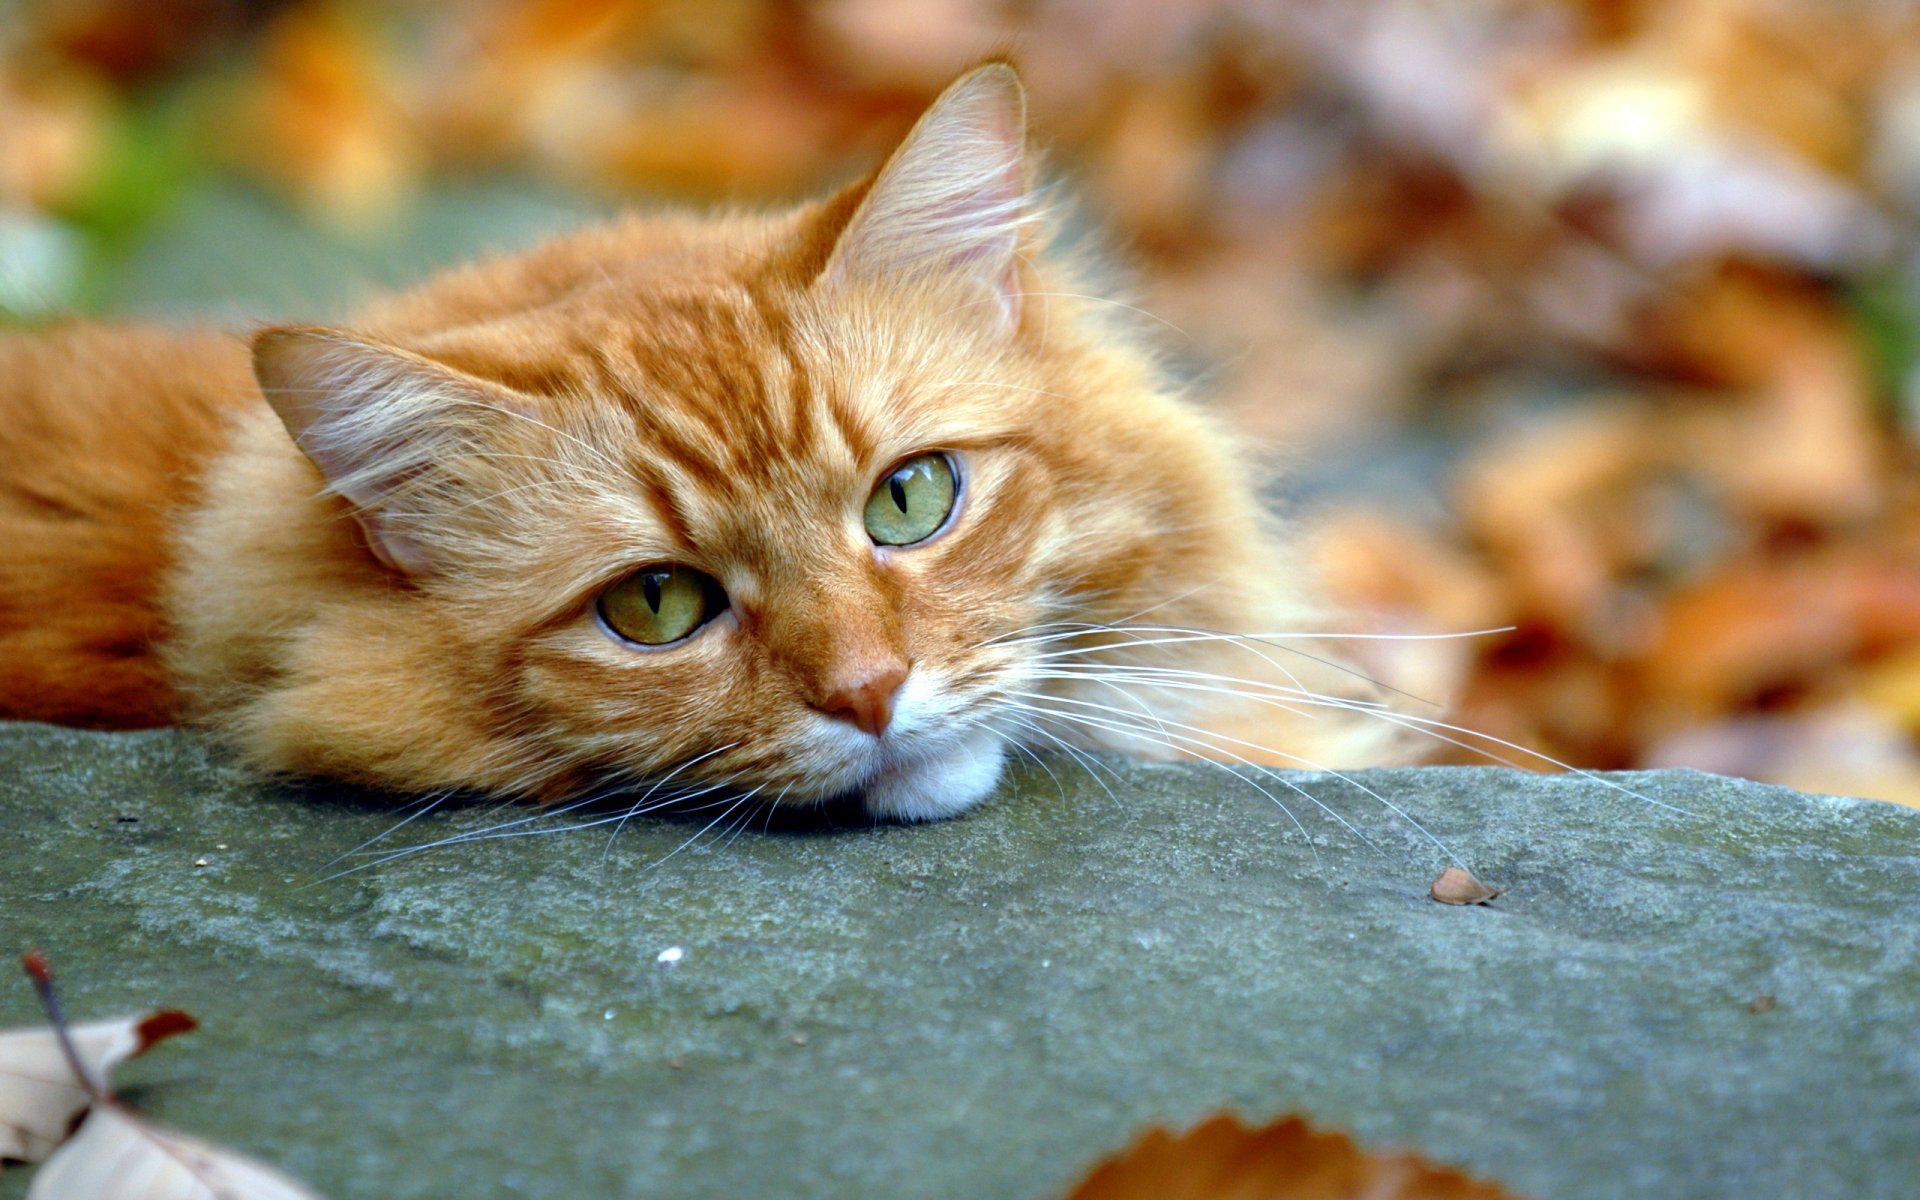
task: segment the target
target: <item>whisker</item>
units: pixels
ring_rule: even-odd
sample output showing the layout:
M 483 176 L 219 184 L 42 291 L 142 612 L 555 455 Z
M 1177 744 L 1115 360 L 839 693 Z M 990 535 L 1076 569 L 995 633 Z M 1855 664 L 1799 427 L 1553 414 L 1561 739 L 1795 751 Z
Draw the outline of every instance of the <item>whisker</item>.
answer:
M 1265 682 L 1162 667 L 1083 663 L 1054 665 L 1037 674 L 1036 678 L 1099 678 L 1111 671 L 1119 678 L 1142 671 L 1156 677 L 1138 681 L 1150 686 L 1221 693 L 1297 712 L 1295 705 L 1324 707 L 1372 717 L 1474 753 L 1490 761 L 1518 769 L 1527 769 L 1523 763 L 1463 739 L 1475 738 L 1498 745 L 1536 763 L 1552 767 L 1677 814 L 1698 816 L 1683 807 L 1672 805 L 1531 748 L 1484 732 L 1432 718 L 1401 712 L 1381 703 L 1313 693 L 1302 693 Z M 1230 689 L 1181 683 L 1181 676 L 1217 680 L 1257 690 L 1278 691 L 1287 696 L 1285 704 L 1267 697 L 1238 693 Z M 1063 677 L 1055 671 L 1070 672 Z
M 591 821 L 573 823 L 557 828 L 527 828 L 546 819 L 562 816 L 607 800 L 632 784 L 625 780 L 557 805 L 546 806 L 520 817 L 390 851 L 368 854 L 366 848 L 423 815 L 424 811 L 415 813 L 387 831 L 332 859 L 327 867 L 353 856 L 364 855 L 370 860 L 313 881 L 323 883 L 431 850 L 472 842 L 582 830 L 613 822 L 616 827 L 608 842 L 608 850 L 623 824 L 638 815 L 660 810 L 726 787 L 722 783 L 695 790 L 673 789 L 656 803 L 648 803 L 677 773 L 738 745 L 737 741 L 692 758 L 652 784 L 638 800 L 614 814 Z M 510 806 L 497 805 L 493 812 Z
M 1442 730 L 1468 738 L 1479 738 L 1538 762 L 1676 814 L 1698 819 L 1701 815 L 1686 808 L 1668 803 L 1608 779 L 1597 773 L 1567 763 L 1544 753 L 1488 733 L 1430 718 L 1390 711 L 1373 713 L 1377 718 L 1422 732 L 1509 765 L 1517 765 L 1495 756 L 1481 748 L 1443 737 L 1433 731 Z
M 1239 755 L 1216 747 L 1208 747 L 1219 752 L 1231 754 L 1236 760 L 1299 793 L 1325 811 L 1363 843 L 1378 852 L 1378 847 L 1362 833 L 1337 813 L 1303 788 L 1278 776 L 1274 772 Z M 1128 691 L 1110 679 L 1097 677 L 1093 679 L 1133 703 L 1158 730 L 1165 745 L 1174 749 L 1174 735 L 1167 729 L 1166 722 L 1146 705 L 1144 698 Z M 1277 798 L 1256 783 L 1241 776 L 1236 772 L 1217 763 L 1235 777 L 1247 783 L 1281 808 L 1300 831 L 1317 863 L 1318 854 L 1311 837 L 1288 807 Z M 1180 740 L 1191 742 L 1196 739 L 1184 738 Z
M 447 837 L 369 856 L 367 861 L 315 880 L 312 887 L 435 849 L 471 841 L 487 840 L 496 837 L 519 836 L 524 833 L 554 832 L 550 830 L 524 830 L 527 824 L 569 812 L 613 794 L 611 790 L 554 807 L 543 808 L 527 816 L 485 827 L 479 830 L 461 832 Z
M 1142 648 L 1204 642 L 1220 642 L 1235 645 L 1257 656 L 1299 688 L 1298 676 L 1255 646 L 1263 646 L 1298 656 L 1407 699 L 1434 707 L 1440 705 L 1373 677 L 1349 665 L 1276 640 L 1289 637 L 1318 641 L 1357 640 L 1425 641 L 1471 637 L 1506 631 L 1498 629 L 1427 635 L 1322 634 L 1309 632 L 1242 634 L 1169 626 L 1140 625 L 1124 627 L 1101 625 L 1083 631 L 1047 635 L 1042 641 L 1064 640 L 1092 634 L 1109 633 L 1126 637 L 1126 641 L 1052 651 L 1035 657 L 1045 660 L 1082 656 L 1104 650 Z M 1135 636 L 1137 631 L 1159 635 L 1151 637 Z
M 1341 700 L 1304 689 L 1206 672 L 1191 672 L 1176 668 L 1147 667 L 1127 664 L 1077 663 L 1073 664 L 1053 664 L 1033 674 L 1035 678 L 1076 682 L 1117 680 L 1165 690 L 1191 691 L 1223 695 L 1257 702 L 1306 719 L 1318 719 L 1318 715 L 1306 710 L 1314 708 L 1339 708 L 1346 711 L 1389 710 L 1381 702 L 1362 700 Z M 1186 682 L 1186 680 L 1219 680 L 1238 687 L 1223 687 L 1208 683 Z M 1247 689 L 1266 694 L 1249 695 Z
M 1300 833 L 1315 861 L 1319 863 L 1319 854 L 1312 837 L 1289 806 L 1256 782 L 1245 777 L 1228 765 L 1213 759 L 1200 757 L 1199 761 L 1223 771 L 1263 795 L 1279 809 Z M 1020 706 L 1047 719 L 1099 729 L 1122 731 L 1137 736 L 1145 732 L 1143 728 L 1087 717 L 1082 714 L 1062 713 Z M 1294 783 L 1275 776 L 1275 780 L 1324 809 L 1344 825 L 1348 824 L 1310 793 Z M 1371 846 L 1371 842 L 1357 830 L 1348 825 L 1357 838 Z M 1170 749 L 1179 750 L 1170 736 L 1164 743 Z M 1265 770 L 1245 759 L 1239 760 L 1258 770 Z
M 1015 751 L 1023 755 L 1046 773 L 1056 785 L 1060 800 L 1065 802 L 1065 793 L 1064 784 L 1052 770 L 1043 757 L 1027 746 L 1018 739 L 1003 731 L 984 724 L 986 731 L 999 739 Z
M 1023 727 L 1051 742 L 1079 764 L 1116 805 L 1120 803 L 1117 796 L 1100 777 L 1096 767 L 1104 765 L 1086 755 L 1083 751 L 1041 727 L 1031 720 L 1023 717 L 1013 717 L 1015 721 Z
M 611 850 L 614 841 L 625 827 L 626 820 L 637 813 L 639 805 L 645 804 L 655 793 L 683 771 L 735 748 L 741 744 L 740 739 L 686 760 L 651 785 L 627 812 L 609 835 L 606 847 L 603 851 L 603 860 Z M 706 794 L 698 791 L 695 795 Z
M 1172 727 L 1201 735 L 1205 739 L 1181 737 L 1182 741 L 1190 741 L 1220 751 L 1220 743 L 1228 743 L 1266 754 L 1273 754 L 1337 779 L 1369 796 L 1402 819 L 1429 841 L 1450 861 L 1458 865 L 1460 861 L 1454 851 L 1404 810 L 1380 793 L 1343 772 L 1326 767 L 1305 757 L 1176 721 Z M 1042 693 L 1012 693 L 1034 700 L 1081 705 L 1110 713 L 1121 713 L 1110 706 L 1073 698 L 1049 696 Z M 1317 798 L 1303 792 L 1307 797 L 1364 841 L 1364 836 Z M 1267 770 L 1249 762 L 1256 769 Z
M 778 805 L 778 798 L 771 800 L 762 800 L 756 801 L 758 808 L 750 806 L 737 822 L 729 825 L 730 834 L 722 845 L 722 849 L 729 848 L 738 837 L 748 829 L 760 809 L 767 810 L 770 822 L 772 810 Z M 780 796 L 784 797 L 788 789 L 783 789 Z
M 1127 625 L 1152 612 L 1190 598 L 1198 593 L 1216 585 L 1220 581 L 1220 576 L 1193 586 L 1182 592 L 1168 597 L 1119 619 L 1115 624 Z
M 645 875 L 657 869 L 690 846 L 739 807 L 752 799 L 766 785 L 761 785 L 741 796 L 718 816 L 660 859 L 639 871 L 637 875 Z
M 323 870 L 333 867 L 342 861 L 360 854 L 376 843 L 396 833 L 418 819 L 432 812 L 444 801 L 457 793 L 457 789 L 444 789 L 419 799 L 404 807 L 402 811 L 414 809 L 401 820 L 353 847 L 336 855 L 321 866 Z

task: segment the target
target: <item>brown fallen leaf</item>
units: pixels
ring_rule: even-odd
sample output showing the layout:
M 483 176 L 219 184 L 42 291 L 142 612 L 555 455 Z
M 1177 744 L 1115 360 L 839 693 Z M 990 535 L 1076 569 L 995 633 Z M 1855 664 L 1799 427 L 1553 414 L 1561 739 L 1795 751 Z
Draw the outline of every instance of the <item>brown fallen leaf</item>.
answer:
M 1456 905 L 1486 904 L 1503 893 L 1503 889 L 1485 884 L 1464 868 L 1448 867 L 1430 886 L 1430 897 L 1442 903 Z
M 317 1195 L 267 1166 L 210 1143 L 154 1125 L 114 1102 L 97 1102 L 78 1133 L 39 1169 L 26 1200 L 321 1200 Z
M 1222 1115 L 1177 1136 L 1157 1127 L 1146 1132 L 1128 1149 L 1097 1166 L 1066 1200 L 1352 1200 L 1513 1200 L 1513 1193 L 1449 1167 L 1436 1165 L 1411 1152 L 1370 1153 L 1360 1148 L 1344 1133 L 1316 1131 L 1300 1117 L 1289 1116 L 1260 1129 L 1248 1129 L 1235 1117 Z
M 0 1032 L 0 1158 L 37 1162 L 54 1152 L 90 1101 L 86 1087 L 76 1079 L 61 1050 L 57 1033 L 48 1027 Z M 71 1037 L 78 1055 L 96 1079 L 106 1081 L 115 1065 L 138 1055 L 162 1039 L 197 1028 L 197 1020 L 178 1010 L 162 1010 L 142 1017 L 92 1022 L 72 1028 Z

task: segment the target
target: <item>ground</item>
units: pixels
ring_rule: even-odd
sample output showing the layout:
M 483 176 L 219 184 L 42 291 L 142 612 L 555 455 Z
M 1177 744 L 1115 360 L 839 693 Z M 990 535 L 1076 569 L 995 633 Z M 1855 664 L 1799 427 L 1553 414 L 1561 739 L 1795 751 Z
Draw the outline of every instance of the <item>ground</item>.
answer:
M 1446 856 L 1352 784 L 1318 775 L 1286 777 L 1350 819 L 1378 851 L 1282 787 L 1312 842 L 1264 798 L 1209 768 L 1130 765 L 1017 773 L 979 813 L 944 825 L 709 837 L 669 858 L 701 825 L 651 822 L 451 845 L 332 879 L 330 862 L 395 821 L 364 798 L 252 784 L 189 733 L 105 735 L 14 725 L 0 730 L 0 941 L 49 953 L 79 1018 L 179 1005 L 205 1025 L 121 1070 L 127 1099 L 163 1120 L 271 1160 L 333 1197 L 1053 1196 L 1148 1122 L 1186 1123 L 1223 1108 L 1260 1120 L 1293 1110 L 1377 1144 L 1411 1145 L 1539 1196 L 1916 1195 L 1920 1173 L 1920 812 L 1680 772 L 1573 780 L 1469 768 L 1366 772 L 1356 778 L 1417 818 L 1483 878 L 1509 889 L 1490 907 L 1443 907 L 1425 895 Z M 378 843 L 395 849 L 523 815 L 465 811 L 422 818 Z M 36 1019 L 25 979 L 0 987 L 0 1027 Z M 29 1172 L 0 1177 L 0 1199 L 24 1196 Z

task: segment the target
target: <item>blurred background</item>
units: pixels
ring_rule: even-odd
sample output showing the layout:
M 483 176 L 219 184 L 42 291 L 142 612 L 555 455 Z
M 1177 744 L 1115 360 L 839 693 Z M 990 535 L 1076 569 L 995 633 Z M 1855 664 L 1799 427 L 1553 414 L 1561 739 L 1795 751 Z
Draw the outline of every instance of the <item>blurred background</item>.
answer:
M 1409 634 L 1513 626 L 1511 633 L 1403 646 L 1388 665 L 1411 691 L 1454 694 L 1459 722 L 1587 768 L 1686 765 L 1920 805 L 1920 40 L 1920 10 L 1893 0 L 482 0 L 467 3 L 222 0 L 0 0 L 0 321 L 28 325 L 76 312 L 215 320 L 343 316 L 360 296 L 479 252 L 510 249 L 627 203 L 775 202 L 816 192 L 874 163 L 948 79 L 990 51 L 1013 51 L 1024 70 L 1049 171 L 1133 277 L 1133 294 L 1201 395 L 1284 465 L 1274 489 L 1360 625 Z

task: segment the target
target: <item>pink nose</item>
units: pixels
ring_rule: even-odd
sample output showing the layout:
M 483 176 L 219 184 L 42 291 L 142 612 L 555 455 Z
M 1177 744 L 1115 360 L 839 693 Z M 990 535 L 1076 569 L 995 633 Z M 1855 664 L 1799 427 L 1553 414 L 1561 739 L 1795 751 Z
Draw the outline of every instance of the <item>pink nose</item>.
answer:
M 836 690 L 822 698 L 815 706 L 827 715 L 848 721 L 871 736 L 881 736 L 891 723 L 896 694 L 908 675 L 906 667 L 890 667 L 869 676 L 850 686 Z

